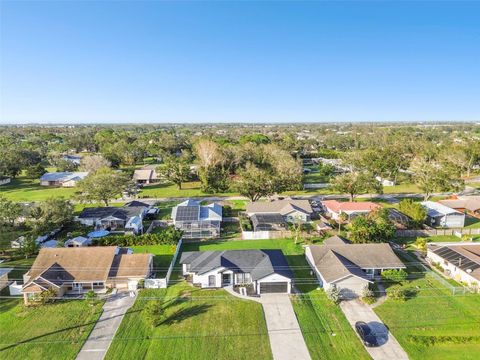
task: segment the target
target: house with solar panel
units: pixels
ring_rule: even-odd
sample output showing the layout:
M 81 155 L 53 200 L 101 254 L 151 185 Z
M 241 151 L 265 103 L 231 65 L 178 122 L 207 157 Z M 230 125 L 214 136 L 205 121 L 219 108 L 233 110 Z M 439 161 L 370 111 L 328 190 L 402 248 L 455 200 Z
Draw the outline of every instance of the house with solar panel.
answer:
M 222 217 L 222 206 L 216 203 L 212 203 L 207 205 L 201 205 L 199 201 L 190 199 L 179 204 L 173 208 L 171 216 L 175 227 L 178 229 L 183 231 L 183 238 L 214 238 L 220 236 Z
M 468 284 L 470 286 L 478 289 L 480 282 L 480 243 L 463 243 L 427 243 L 427 260 L 432 264 L 441 267 L 446 275 L 457 281 Z

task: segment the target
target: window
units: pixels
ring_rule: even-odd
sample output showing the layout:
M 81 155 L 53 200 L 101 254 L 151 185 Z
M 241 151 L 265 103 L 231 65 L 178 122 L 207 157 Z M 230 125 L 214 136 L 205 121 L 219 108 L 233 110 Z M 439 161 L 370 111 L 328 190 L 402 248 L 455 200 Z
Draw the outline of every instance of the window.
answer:
M 92 282 L 93 286 L 102 286 L 105 284 L 102 282 L 93 282 L 93 284 Z
M 250 274 L 248 273 L 238 273 L 234 276 L 236 276 L 236 282 L 237 284 L 241 284 L 250 283 L 251 279 Z

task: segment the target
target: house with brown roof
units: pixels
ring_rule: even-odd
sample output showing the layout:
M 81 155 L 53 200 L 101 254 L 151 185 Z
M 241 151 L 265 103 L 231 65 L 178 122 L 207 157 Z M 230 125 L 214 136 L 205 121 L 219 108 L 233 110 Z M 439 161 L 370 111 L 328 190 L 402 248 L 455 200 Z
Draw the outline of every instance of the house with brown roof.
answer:
M 255 231 L 259 231 L 264 230 L 268 231 L 273 230 L 282 230 L 286 228 L 288 223 L 299 222 L 309 222 L 313 213 L 313 210 L 308 200 L 283 199 L 269 202 L 264 202 L 260 201 L 256 202 L 252 202 L 246 205 L 246 213 L 252 221 Z
M 480 196 L 457 196 L 452 198 L 438 201 L 443 205 L 458 211 L 462 213 L 467 213 L 470 215 L 480 218 Z
M 323 209 L 327 215 L 331 218 L 335 220 L 339 220 L 342 213 L 345 213 L 348 217 L 349 220 L 356 216 L 361 215 L 365 215 L 377 209 L 381 208 L 381 206 L 375 203 L 371 202 L 342 202 L 335 200 L 325 200 L 321 202 Z
M 125 289 L 134 288 L 140 279 L 145 279 L 151 275 L 153 268 L 153 254 L 133 254 L 130 249 L 113 246 L 106 247 L 45 248 L 41 249 L 31 268 L 24 276 L 24 283 L 22 290 L 26 305 L 42 292 L 52 288 L 58 296 L 71 295 L 80 295 L 91 290 L 97 293 L 104 293 L 109 288 Z
M 158 176 L 155 167 L 149 166 L 145 166 L 144 168 L 135 170 L 133 176 L 133 180 L 138 183 L 143 184 L 149 184 L 158 181 Z
M 435 264 L 441 267 L 446 275 L 457 281 L 465 283 L 472 287 L 479 288 L 480 280 L 480 243 L 427 243 L 427 260 L 431 263 Z
M 326 290 L 335 287 L 339 290 L 342 298 L 352 298 L 360 296 L 365 288 L 375 281 L 381 274 L 382 270 L 393 269 L 403 269 L 407 267 L 404 264 L 395 254 L 389 244 L 385 243 L 353 244 L 338 236 L 326 239 L 323 245 L 311 245 L 306 247 L 305 252 L 306 259 L 313 270 L 319 282 L 320 286 Z

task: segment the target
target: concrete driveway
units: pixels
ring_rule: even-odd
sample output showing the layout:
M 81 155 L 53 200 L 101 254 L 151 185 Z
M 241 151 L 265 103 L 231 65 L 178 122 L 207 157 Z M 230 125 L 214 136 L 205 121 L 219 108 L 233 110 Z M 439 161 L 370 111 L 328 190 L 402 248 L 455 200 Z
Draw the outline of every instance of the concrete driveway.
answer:
M 103 307 L 103 312 L 82 348 L 77 355 L 76 360 L 102 360 L 105 356 L 116 332 L 122 321 L 124 315 L 135 302 L 135 297 L 130 297 L 128 292 L 122 292 L 114 295 L 107 300 Z
M 274 360 L 309 360 L 311 359 L 290 300 L 289 295 L 285 294 L 262 294 L 259 300 L 262 304 L 264 312 L 272 351 Z
M 408 356 L 401 346 L 391 333 L 390 333 L 381 320 L 371 308 L 359 300 L 350 300 L 348 301 L 341 301 L 340 306 L 350 324 L 355 332 L 355 323 L 358 321 L 363 321 L 369 325 L 377 335 L 377 336 L 383 338 L 380 347 L 365 347 L 371 357 L 375 360 L 408 360 Z

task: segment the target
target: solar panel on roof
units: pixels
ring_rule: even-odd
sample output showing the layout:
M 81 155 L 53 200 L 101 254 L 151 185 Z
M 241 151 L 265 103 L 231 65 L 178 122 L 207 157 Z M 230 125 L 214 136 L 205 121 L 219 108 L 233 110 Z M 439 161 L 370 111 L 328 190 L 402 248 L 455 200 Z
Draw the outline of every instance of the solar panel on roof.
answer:
M 474 270 L 480 268 L 480 264 L 473 261 L 461 254 L 448 247 L 444 247 L 434 251 L 434 253 L 440 256 L 447 261 L 463 270 L 469 270 L 467 269 Z
M 176 219 L 178 221 L 194 221 L 199 219 L 199 206 L 180 206 L 177 208 Z

